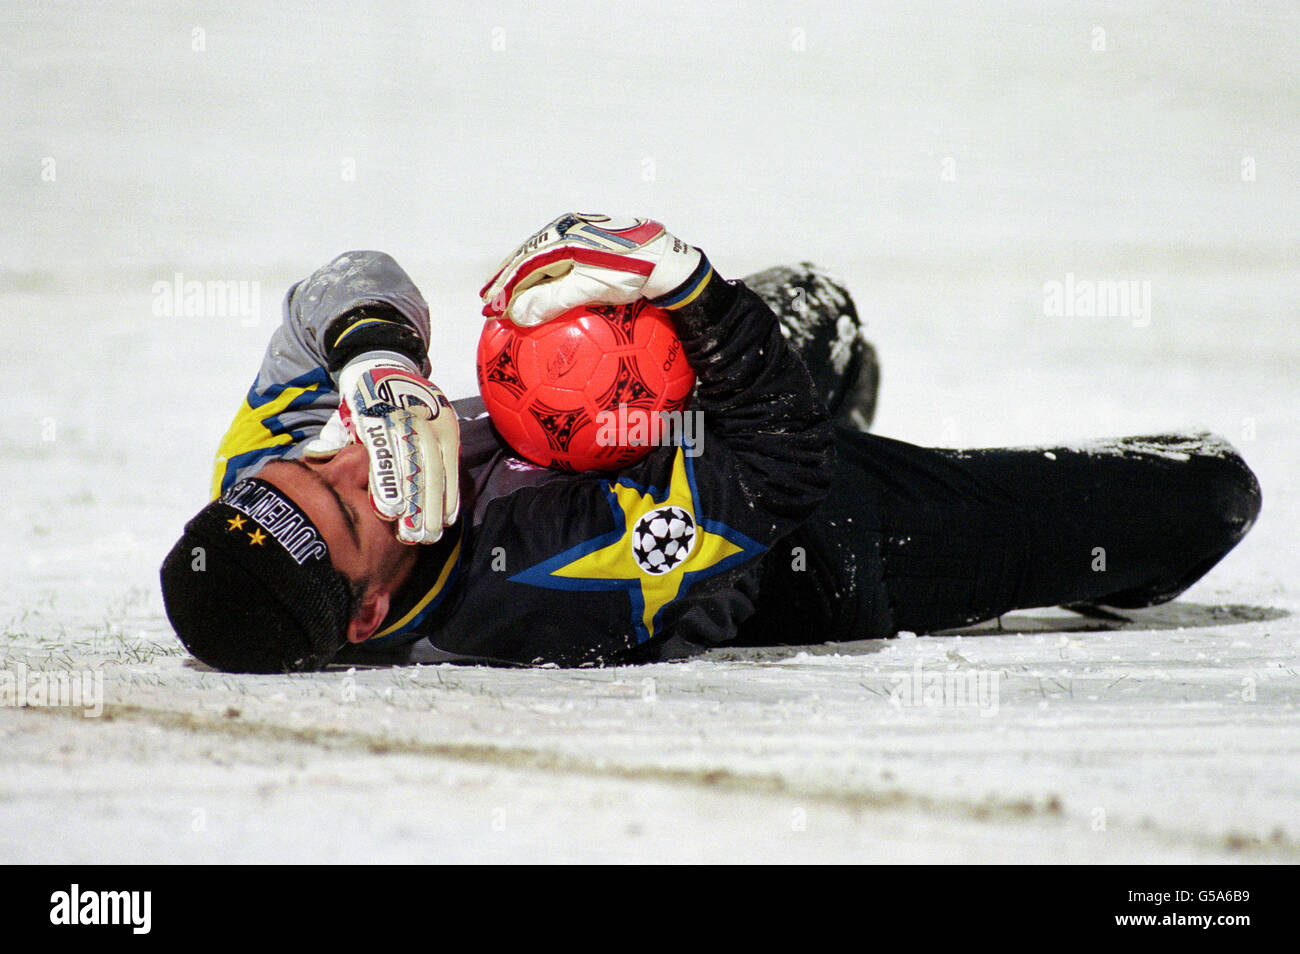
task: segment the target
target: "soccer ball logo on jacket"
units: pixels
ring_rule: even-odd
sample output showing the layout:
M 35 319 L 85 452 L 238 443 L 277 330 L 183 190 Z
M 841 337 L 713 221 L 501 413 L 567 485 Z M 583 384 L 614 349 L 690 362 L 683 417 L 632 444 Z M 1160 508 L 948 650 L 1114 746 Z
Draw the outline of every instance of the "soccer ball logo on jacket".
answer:
M 657 576 L 670 572 L 684 562 L 693 550 L 696 537 L 695 523 L 690 514 L 682 508 L 675 506 L 664 506 L 644 514 L 634 527 L 632 543 L 634 556 L 639 567 L 648 574 Z

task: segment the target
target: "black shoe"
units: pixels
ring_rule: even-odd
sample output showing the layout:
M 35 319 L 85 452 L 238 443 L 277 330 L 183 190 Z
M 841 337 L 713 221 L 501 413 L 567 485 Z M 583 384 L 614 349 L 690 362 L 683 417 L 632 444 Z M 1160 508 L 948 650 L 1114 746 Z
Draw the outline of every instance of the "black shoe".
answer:
M 1181 533 L 1188 541 L 1189 563 L 1173 569 L 1161 579 L 1113 593 L 1088 602 L 1115 609 L 1138 609 L 1166 603 L 1174 599 L 1199 580 L 1238 544 L 1257 520 L 1261 507 L 1261 490 L 1256 476 L 1229 442 L 1209 432 L 1133 437 L 1094 442 L 1087 446 L 1093 453 L 1164 457 L 1195 469 L 1198 491 L 1193 497 L 1197 508 L 1189 507 L 1184 524 L 1170 530 Z

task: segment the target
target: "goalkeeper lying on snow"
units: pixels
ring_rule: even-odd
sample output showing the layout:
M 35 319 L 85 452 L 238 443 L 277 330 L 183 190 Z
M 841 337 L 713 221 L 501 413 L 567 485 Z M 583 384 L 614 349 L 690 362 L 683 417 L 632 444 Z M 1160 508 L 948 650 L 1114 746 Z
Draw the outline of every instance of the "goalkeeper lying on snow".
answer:
M 483 290 L 484 314 L 532 326 L 582 303 L 627 304 L 642 295 L 670 312 L 699 382 L 695 402 L 708 434 L 698 457 L 666 445 L 617 474 L 567 474 L 524 463 L 496 435 L 477 398 L 451 403 L 429 379 L 428 306 L 403 270 L 382 252 L 348 252 L 291 288 L 257 379 L 219 451 L 212 502 L 191 520 L 161 569 L 166 611 L 181 641 L 197 659 L 222 670 L 252 672 L 320 669 L 342 653 L 383 658 L 425 639 L 419 658 L 518 664 L 614 664 L 675 658 L 722 644 L 794 644 L 940 630 L 1031 607 L 1082 602 L 1136 608 L 1169 600 L 1200 578 L 1244 536 L 1259 513 L 1260 489 L 1250 469 L 1227 443 L 1204 434 L 1125 438 L 1079 448 L 952 450 L 917 447 L 868 433 L 877 372 L 847 293 L 809 267 L 772 270 L 739 283 L 718 276 L 701 253 L 651 222 L 569 214 L 527 239 Z M 664 513 L 687 524 L 685 558 L 651 564 L 637 530 Z

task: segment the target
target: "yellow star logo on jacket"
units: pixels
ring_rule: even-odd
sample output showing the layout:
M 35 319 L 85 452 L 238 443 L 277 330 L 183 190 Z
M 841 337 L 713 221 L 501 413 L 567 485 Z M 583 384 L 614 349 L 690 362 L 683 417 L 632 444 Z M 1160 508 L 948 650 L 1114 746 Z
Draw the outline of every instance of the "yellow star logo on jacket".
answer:
M 744 535 L 700 512 L 692 463 L 679 446 L 674 457 L 669 484 L 664 490 L 642 487 L 623 477 L 609 484 L 607 492 L 615 523 L 614 530 L 582 543 L 511 577 L 512 581 L 549 588 L 585 591 L 626 590 L 631 602 L 631 621 L 639 643 L 658 635 L 660 612 L 686 593 L 692 585 L 746 561 L 767 549 Z

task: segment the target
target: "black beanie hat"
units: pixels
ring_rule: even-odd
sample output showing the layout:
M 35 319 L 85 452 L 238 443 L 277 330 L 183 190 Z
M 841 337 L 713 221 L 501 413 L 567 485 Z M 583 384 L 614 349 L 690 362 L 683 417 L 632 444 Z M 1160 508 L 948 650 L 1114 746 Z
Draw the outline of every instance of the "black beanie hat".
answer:
M 304 512 L 272 485 L 257 478 L 241 480 L 192 518 L 160 569 L 166 614 L 182 643 L 200 661 L 227 672 L 264 673 L 322 669 L 346 642 L 346 628 L 356 609 L 347 579 L 332 566 L 325 541 Z

